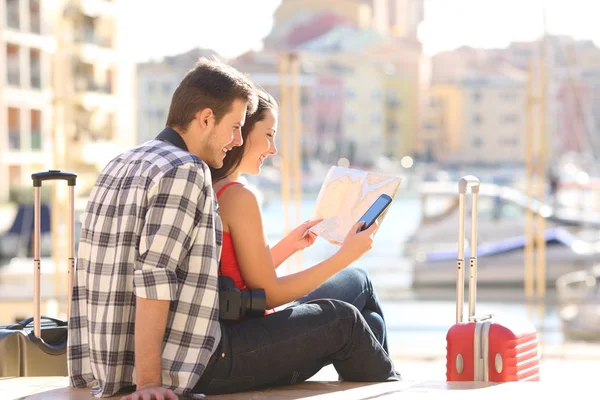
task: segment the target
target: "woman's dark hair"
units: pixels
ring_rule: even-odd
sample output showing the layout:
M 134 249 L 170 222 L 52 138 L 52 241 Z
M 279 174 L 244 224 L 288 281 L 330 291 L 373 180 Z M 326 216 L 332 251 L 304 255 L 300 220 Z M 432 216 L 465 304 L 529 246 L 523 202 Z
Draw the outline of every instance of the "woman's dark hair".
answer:
M 249 135 L 256 123 L 264 119 L 267 110 L 272 110 L 276 111 L 278 107 L 274 98 L 266 92 L 257 89 L 258 100 L 258 104 L 255 112 L 246 117 L 245 123 L 242 128 L 242 136 L 243 142 L 241 146 L 234 147 L 228 151 L 226 156 L 223 161 L 223 166 L 219 170 L 209 166 L 211 173 L 213 183 L 218 181 L 230 175 L 240 164 L 244 154 Z
M 179 128 L 186 131 L 190 123 L 198 112 L 209 107 L 214 112 L 216 124 L 220 121 L 222 117 L 230 111 L 235 100 L 240 99 L 248 103 L 247 113 L 255 112 L 257 101 L 256 90 L 249 78 L 234 68 L 215 59 L 201 58 L 192 70 L 188 72 L 173 94 L 167 118 L 166 126 L 173 128 Z

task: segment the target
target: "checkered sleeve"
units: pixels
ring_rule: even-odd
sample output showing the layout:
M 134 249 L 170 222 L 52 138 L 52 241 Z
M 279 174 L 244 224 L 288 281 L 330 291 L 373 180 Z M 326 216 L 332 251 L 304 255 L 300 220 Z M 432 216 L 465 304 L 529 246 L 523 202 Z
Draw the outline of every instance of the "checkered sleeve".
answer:
M 175 300 L 178 290 L 178 282 L 176 274 L 177 267 L 189 251 L 194 242 L 201 211 L 204 207 L 206 196 L 202 195 L 205 177 L 202 170 L 192 164 L 187 164 L 171 168 L 149 191 L 147 211 L 139 245 L 139 255 L 136 265 L 134 277 L 135 296 L 151 299 L 162 300 Z

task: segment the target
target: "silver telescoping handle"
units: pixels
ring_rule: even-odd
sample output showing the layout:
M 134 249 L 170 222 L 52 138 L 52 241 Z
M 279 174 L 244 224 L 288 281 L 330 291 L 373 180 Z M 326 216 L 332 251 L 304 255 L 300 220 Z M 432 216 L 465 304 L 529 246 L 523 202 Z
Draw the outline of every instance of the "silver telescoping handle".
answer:
M 470 187 L 472 196 L 471 238 L 470 242 L 469 291 L 469 295 L 468 299 L 469 309 L 468 319 L 471 320 L 475 316 L 476 296 L 477 272 L 477 225 L 478 205 L 479 179 L 471 175 L 461 177 L 459 184 L 459 231 L 458 246 L 457 269 L 456 294 L 456 323 L 462 322 L 463 318 L 464 288 L 464 255 L 465 250 L 464 246 L 465 226 L 465 211 L 466 195 Z
M 33 237 L 34 267 L 34 334 L 37 338 L 41 338 L 41 296 L 40 292 L 41 286 L 41 231 L 40 216 L 41 206 L 40 191 L 43 181 L 48 180 L 66 180 L 69 188 L 69 238 L 68 269 L 67 273 L 68 277 L 67 298 L 67 319 L 69 318 L 71 305 L 74 270 L 74 247 L 75 243 L 74 238 L 74 192 L 77 174 L 55 170 L 50 171 L 37 173 L 32 174 L 34 190 L 34 233 Z M 55 264 L 54 273 L 58 273 L 58 266 Z

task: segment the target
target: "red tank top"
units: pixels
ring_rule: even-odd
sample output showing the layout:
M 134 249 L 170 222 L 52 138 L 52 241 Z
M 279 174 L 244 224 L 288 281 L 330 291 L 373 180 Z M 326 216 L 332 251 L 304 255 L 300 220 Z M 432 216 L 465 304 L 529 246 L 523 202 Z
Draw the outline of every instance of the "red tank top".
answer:
M 234 280 L 236 288 L 240 290 L 246 290 L 248 288 L 242 277 L 241 273 L 235 252 L 232 238 L 230 233 L 223 231 L 222 243 L 221 258 L 220 262 L 221 270 L 220 274 L 226 275 Z M 242 184 L 239 182 L 229 182 L 220 189 L 216 194 L 217 200 L 228 187 L 234 184 Z M 273 309 L 265 309 L 265 315 L 272 313 L 276 310 Z

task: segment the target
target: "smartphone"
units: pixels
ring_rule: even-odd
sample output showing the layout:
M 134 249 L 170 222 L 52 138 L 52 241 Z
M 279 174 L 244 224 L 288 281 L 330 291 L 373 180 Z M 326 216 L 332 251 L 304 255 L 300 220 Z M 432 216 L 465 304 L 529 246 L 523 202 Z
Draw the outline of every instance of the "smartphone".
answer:
M 386 194 L 382 194 L 372 205 L 359 220 L 359 222 L 365 221 L 365 224 L 359 230 L 359 232 L 368 229 L 386 209 L 390 205 L 392 201 L 392 197 Z

